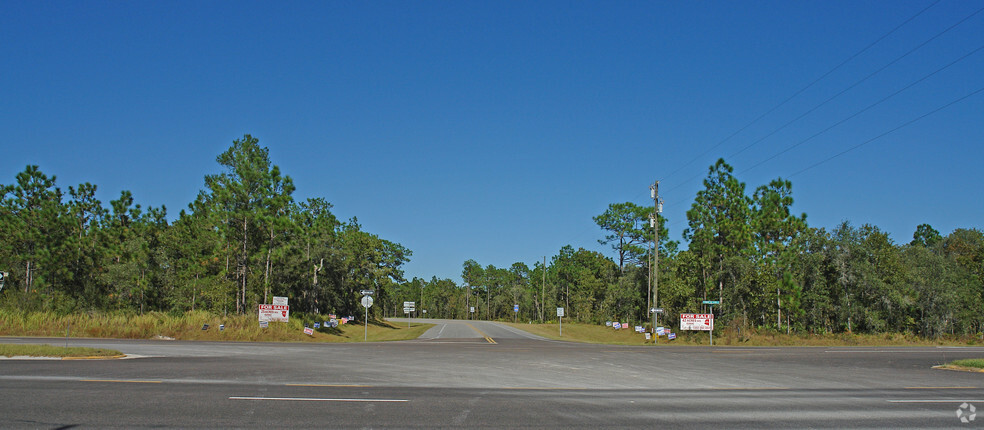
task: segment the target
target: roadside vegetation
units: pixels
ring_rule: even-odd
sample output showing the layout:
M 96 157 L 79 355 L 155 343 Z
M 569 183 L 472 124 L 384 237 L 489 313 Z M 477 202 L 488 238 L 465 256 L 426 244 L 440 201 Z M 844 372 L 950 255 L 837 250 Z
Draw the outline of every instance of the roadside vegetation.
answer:
M 163 207 L 142 207 L 126 189 L 106 205 L 96 198 L 96 185 L 84 183 L 61 190 L 54 177 L 29 164 L 9 185 L 0 185 L 0 272 L 6 272 L 0 293 L 0 334 L 60 336 L 71 326 L 77 335 L 98 337 L 308 341 L 353 339 L 352 328 L 322 329 L 311 339 L 299 330 L 328 314 L 362 316 L 361 290 L 374 290 L 375 305 L 368 310 L 370 322 L 403 315 L 403 302 L 416 302 L 417 316 L 544 323 L 554 320 L 557 308 L 565 309 L 565 320 L 590 326 L 616 320 L 650 327 L 651 308 L 661 308 L 663 326 L 678 327 L 681 313 L 714 313 L 722 344 L 798 344 L 813 342 L 869 343 L 877 339 L 904 342 L 973 342 L 984 333 L 984 232 L 976 228 L 958 228 L 944 235 L 928 224 L 915 225 L 912 238 L 893 238 L 873 224 L 855 225 L 846 220 L 832 229 L 809 227 L 805 213 L 794 213 L 792 183 L 780 177 L 748 190 L 723 159 L 711 165 L 685 216 L 682 231 L 670 232 L 657 204 L 613 203 L 593 219 L 600 229 L 599 242 L 611 248 L 607 254 L 566 245 L 544 260 L 497 267 L 468 259 L 462 263 L 461 283 L 450 279 L 404 279 L 403 265 L 411 259 L 411 250 L 365 230 L 355 217 L 340 221 L 324 197 L 295 201 L 293 180 L 272 163 L 269 150 L 247 133 L 216 157 L 218 173 L 206 174 L 197 198 L 174 217 Z M 256 321 L 258 305 L 271 303 L 274 296 L 289 298 L 291 314 L 311 316 L 261 330 Z M 381 339 L 411 337 L 382 322 L 372 325 Z M 707 333 L 679 333 L 678 344 L 700 338 Z
M 969 359 L 957 360 L 938 367 L 943 369 L 963 371 L 974 372 L 984 372 L 984 358 L 980 359 Z
M 154 312 L 141 315 L 120 313 L 114 314 L 94 313 L 59 315 L 53 312 L 19 312 L 0 309 L 0 336 L 77 337 L 131 339 L 241 341 L 332 342 L 361 342 L 367 334 L 369 341 L 389 341 L 415 339 L 432 325 L 415 324 L 411 327 L 382 321 L 370 321 L 367 328 L 362 323 L 357 321 L 334 328 L 318 328 L 312 336 L 303 333 L 305 325 L 313 328 L 315 322 L 323 323 L 325 318 L 317 318 L 302 314 L 292 314 L 288 323 L 269 323 L 269 327 L 261 328 L 255 315 L 231 315 L 223 316 L 201 311 L 182 313 L 166 313 Z
M 120 351 L 97 348 L 77 347 L 61 347 L 49 345 L 0 344 L 0 356 L 11 357 L 27 356 L 28 357 L 113 357 L 124 356 Z
M 865 334 L 843 333 L 832 334 L 780 333 L 773 330 L 747 330 L 743 332 L 733 329 L 717 329 L 714 335 L 715 346 L 894 346 L 967 346 L 984 345 L 984 341 L 977 337 L 967 336 L 957 336 L 928 339 L 916 335 L 890 334 Z M 578 342 L 619 345 L 653 345 L 653 340 L 645 340 L 645 335 L 630 329 L 615 330 L 604 325 L 564 322 L 562 337 L 558 323 L 538 324 L 523 324 L 505 323 L 524 331 L 551 339 Z M 659 339 L 659 346 L 686 346 L 709 345 L 709 332 L 676 332 L 677 338 L 671 341 L 664 336 Z

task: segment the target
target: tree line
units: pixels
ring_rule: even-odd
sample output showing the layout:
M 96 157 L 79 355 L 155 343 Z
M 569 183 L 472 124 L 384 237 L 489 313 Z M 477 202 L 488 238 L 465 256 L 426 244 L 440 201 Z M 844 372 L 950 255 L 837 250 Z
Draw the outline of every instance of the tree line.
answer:
M 547 261 L 529 264 L 518 262 L 507 268 L 483 266 L 473 260 L 463 262 L 461 287 L 448 279 L 415 279 L 397 286 L 395 294 L 401 300 L 415 301 L 433 317 L 548 321 L 556 319 L 555 307 L 564 307 L 567 319 L 595 323 L 617 320 L 641 325 L 652 320 L 651 307 L 663 308 L 660 324 L 677 325 L 680 313 L 704 313 L 711 310 L 702 303 L 706 300 L 721 302 L 713 308 L 718 325 L 802 333 L 909 333 L 929 337 L 976 334 L 984 331 L 984 233 L 977 229 L 958 229 L 944 236 L 927 224 L 918 225 L 910 242 L 896 244 L 887 233 L 872 225 L 855 226 L 846 220 L 831 230 L 808 227 L 806 214 L 792 214 L 792 182 L 778 178 L 749 192 L 723 159 L 712 165 L 687 214 L 687 226 L 682 235 L 688 246 L 682 250 L 679 242 L 670 240 L 663 216 L 654 217 L 654 206 L 641 206 L 630 202 L 614 203 L 593 219 L 606 235 L 600 242 L 611 246 L 613 258 L 593 251 L 566 246 Z M 658 255 L 652 245 L 655 235 L 653 218 L 659 218 Z
M 670 240 L 665 217 L 655 215 L 653 206 L 615 202 L 593 219 L 604 234 L 599 242 L 611 247 L 611 256 L 567 245 L 547 259 L 500 268 L 470 259 L 463 263 L 460 282 L 448 279 L 404 279 L 403 267 L 412 251 L 364 230 L 356 218 L 341 222 L 332 213 L 332 205 L 322 197 L 295 201 L 293 180 L 270 162 L 269 150 L 248 134 L 215 158 L 223 171 L 204 177 L 204 187 L 193 202 L 171 222 L 164 207 L 141 207 L 128 190 L 105 206 L 95 196 L 97 186 L 86 183 L 63 190 L 35 165 L 16 175 L 15 183 L 0 187 L 0 269 L 11 273 L 0 295 L 0 307 L 67 313 L 94 310 L 134 312 L 204 310 L 219 313 L 251 313 L 274 295 L 289 297 L 293 312 L 360 314 L 360 289 L 377 291 L 371 317 L 402 316 L 403 301 L 416 301 L 416 316 L 552 322 L 557 307 L 565 308 L 565 319 L 596 323 L 612 320 L 641 324 L 652 321 L 651 307 L 663 308 L 660 324 L 674 326 L 680 313 L 707 312 L 703 300 L 721 301 L 714 309 L 718 325 L 811 333 L 866 332 L 905 332 L 930 337 L 984 332 L 981 308 L 984 291 L 984 233 L 977 229 L 958 229 L 944 236 L 927 224 L 917 226 L 911 241 L 898 244 L 876 226 L 842 223 L 831 230 L 808 226 L 806 214 L 792 214 L 792 182 L 778 178 L 749 192 L 723 159 L 712 165 L 690 208 L 681 242 Z
M 142 208 L 126 190 L 106 207 L 96 198 L 96 186 L 89 183 L 69 187 L 66 195 L 55 181 L 33 164 L 17 175 L 13 184 L 3 185 L 0 206 L 0 269 L 10 273 L 0 295 L 0 306 L 26 310 L 45 310 L 63 313 L 96 310 L 141 312 L 203 310 L 219 313 L 255 313 L 258 304 L 271 302 L 273 295 L 289 297 L 293 311 L 360 315 L 358 300 L 362 289 L 376 289 L 384 302 L 393 286 L 405 281 L 401 267 L 411 256 L 411 250 L 363 230 L 355 217 L 343 223 L 331 213 L 332 205 L 322 198 L 295 201 L 293 180 L 271 162 L 268 149 L 259 145 L 259 140 L 247 134 L 215 159 L 224 171 L 204 177 L 204 187 L 196 199 L 170 223 L 164 206 Z

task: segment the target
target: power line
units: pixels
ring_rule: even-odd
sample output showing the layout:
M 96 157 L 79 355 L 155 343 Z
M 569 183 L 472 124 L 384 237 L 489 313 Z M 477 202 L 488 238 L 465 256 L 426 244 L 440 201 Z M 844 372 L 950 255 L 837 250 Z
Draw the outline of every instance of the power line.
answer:
M 918 79 L 896 91 L 871 104 L 826 128 L 791 146 L 745 169 L 741 173 L 745 173 L 794 149 L 838 126 L 854 118 L 876 106 L 905 91 L 944 70 L 984 49 L 984 44 L 940 68 Z
M 981 8 L 918 45 L 871 73 L 859 80 L 800 115 L 784 124 L 761 138 L 755 141 L 729 156 L 732 158 L 775 134 L 795 122 L 812 113 L 823 106 L 878 74 L 939 37 L 955 28 L 984 10 L 984 8 Z
M 889 36 L 940 2 L 942 0 L 936 0 L 892 29 L 850 56 L 823 74 L 770 109 L 757 117 L 748 123 L 689 161 L 670 173 L 667 177 L 674 175 L 731 139 L 766 116 L 775 111 L 840 68 Z
M 850 90 L 916 51 L 970 19 L 984 11 L 984 7 L 982 7 L 924 41 L 900 56 L 894 59 L 880 68 L 861 79 L 794 119 L 784 124 L 763 137 L 735 153 L 730 156 L 732 157 L 738 154 L 780 131 L 789 125 L 813 112 L 822 106 Z M 851 58 L 855 57 L 866 50 L 916 17 L 937 3 L 938 1 L 921 10 L 898 26 L 897 26 L 874 42 L 870 44 L 854 55 Z M 671 192 L 700 177 L 699 173 L 681 182 L 667 190 Z M 712 147 L 711 150 L 719 146 L 725 141 L 722 141 Z M 832 71 L 841 66 L 849 60 L 848 60 L 835 67 Z M 701 154 L 698 158 L 709 152 L 709 150 Z M 685 164 L 685 166 L 691 164 L 695 159 Z M 678 173 L 683 167 L 673 172 Z M 777 106 L 783 105 L 788 99 Z M 818 81 L 815 81 L 809 85 L 811 86 Z M 976 50 L 970 53 L 973 54 Z
M 809 166 L 788 176 L 790 177 L 795 176 L 850 152 L 901 129 L 921 120 L 936 113 L 962 101 L 984 91 L 984 86 L 972 92 L 952 101 L 929 112 L 906 122 L 879 135 L 862 142 L 843 151 Z
M 859 143 L 838 153 L 789 175 L 786 177 L 793 177 L 855 150 L 877 140 L 939 112 L 965 100 L 978 94 L 984 91 L 984 87 L 980 88 L 921 115 L 892 128 L 876 136 Z M 670 225 L 679 225 L 682 221 L 681 220 Z

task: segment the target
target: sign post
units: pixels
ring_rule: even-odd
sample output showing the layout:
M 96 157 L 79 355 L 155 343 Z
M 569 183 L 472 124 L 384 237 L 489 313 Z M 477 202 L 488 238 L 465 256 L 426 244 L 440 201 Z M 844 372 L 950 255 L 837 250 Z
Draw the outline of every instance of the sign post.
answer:
M 713 321 L 713 306 L 715 305 L 719 305 L 721 301 L 711 300 L 705 300 L 704 299 L 703 304 L 708 305 L 710 309 L 711 320 Z M 710 345 L 713 346 L 713 324 L 712 324 L 710 332 Z
M 562 307 L 558 307 L 557 310 L 557 315 L 559 318 L 559 336 L 562 337 L 562 320 L 564 316 L 564 308 Z
M 415 302 L 410 301 L 406 301 L 403 303 L 403 307 L 404 313 L 408 315 L 408 328 L 410 328 L 411 324 L 412 314 L 415 310 Z
M 514 304 L 514 323 L 518 322 L 517 321 L 518 316 L 519 306 L 518 304 Z
M 366 315 L 364 325 L 364 341 L 367 341 L 367 333 L 368 313 L 368 309 L 373 305 L 373 298 L 369 295 L 365 295 L 361 300 L 361 304 L 366 308 L 365 315 Z
M 649 310 L 653 314 L 654 346 L 658 344 L 658 340 L 659 336 L 656 332 L 657 320 L 657 315 L 663 313 L 665 309 L 661 308 L 654 307 Z

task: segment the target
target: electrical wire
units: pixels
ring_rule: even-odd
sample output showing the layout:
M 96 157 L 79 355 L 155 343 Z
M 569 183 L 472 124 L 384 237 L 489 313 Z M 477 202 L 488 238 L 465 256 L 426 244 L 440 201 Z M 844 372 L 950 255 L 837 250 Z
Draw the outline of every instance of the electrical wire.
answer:
M 849 148 L 794 173 L 788 176 L 792 177 L 816 167 L 855 150 L 872 142 L 919 121 L 962 101 L 984 91 L 984 86 L 974 91 L 952 101 L 933 110 L 897 126 L 885 132 Z
M 824 79 L 892 34 L 940 2 L 942 0 L 936 0 L 878 38 L 844 60 L 829 70 L 770 109 L 709 148 L 666 176 L 671 177 L 678 173 L 704 156 L 728 141 L 760 120 L 778 109 L 796 97 Z

